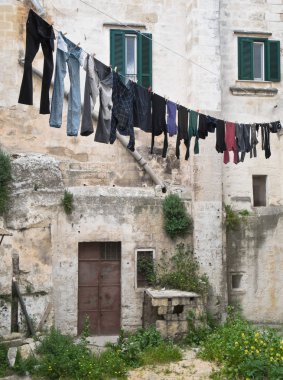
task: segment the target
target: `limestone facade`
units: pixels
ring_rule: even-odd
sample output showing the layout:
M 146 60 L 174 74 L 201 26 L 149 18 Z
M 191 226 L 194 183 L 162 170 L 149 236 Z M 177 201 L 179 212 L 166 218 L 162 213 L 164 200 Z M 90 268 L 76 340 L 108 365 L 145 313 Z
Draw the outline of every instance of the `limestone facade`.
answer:
M 176 243 L 167 238 L 162 229 L 162 201 L 165 196 L 122 145 L 118 141 L 113 145 L 95 144 L 92 137 L 66 137 L 66 101 L 64 105 L 63 124 L 61 129 L 49 128 L 48 115 L 38 115 L 41 80 L 34 76 L 34 107 L 17 104 L 23 70 L 18 61 L 25 49 L 25 23 L 29 8 L 29 1 L 6 0 L 0 4 L 0 54 L 2 65 L 0 75 L 0 145 L 12 155 L 13 167 L 12 204 L 3 226 L 13 233 L 13 237 L 6 237 L 0 248 L 2 263 L 0 270 L 0 335 L 10 331 L 11 305 L 7 299 L 11 293 L 12 257 L 19 255 L 20 273 L 20 286 L 26 302 L 28 311 L 37 324 L 50 302 L 52 307 L 46 326 L 54 324 L 65 332 L 77 335 L 78 293 L 78 243 L 96 241 L 120 241 L 122 245 L 121 278 L 121 327 L 131 329 L 141 326 L 143 292 L 136 288 L 135 249 L 154 249 L 156 261 L 163 250 L 173 251 Z M 272 33 L 269 38 L 282 41 L 283 33 L 282 21 L 283 5 L 281 0 L 228 1 L 224 0 L 183 0 L 129 1 L 111 0 L 103 3 L 91 2 L 101 13 L 78 0 L 70 2 L 43 0 L 48 20 L 75 42 L 108 65 L 110 60 L 109 29 L 124 29 L 106 14 L 125 23 L 136 24 L 135 28 L 153 34 L 153 90 L 160 94 L 191 108 L 213 116 L 239 122 L 270 121 L 282 118 L 282 82 L 270 82 L 238 81 L 237 37 L 251 32 Z M 175 158 L 175 138 L 170 139 L 167 159 L 161 158 L 162 138 L 156 140 L 154 155 L 149 154 L 151 135 L 136 130 L 136 148 L 166 185 L 168 191 L 180 194 L 194 220 L 194 233 L 186 241 L 192 244 L 201 264 L 202 271 L 208 274 L 212 286 L 209 302 L 212 311 L 222 316 L 228 301 L 240 303 L 247 318 L 256 322 L 281 323 L 283 315 L 283 307 L 279 300 L 282 283 L 282 192 L 281 163 L 282 137 L 278 134 L 271 135 L 271 158 L 267 161 L 259 145 L 257 159 L 247 159 L 238 165 L 222 163 L 223 157 L 215 151 L 215 136 L 211 135 L 200 144 L 200 155 L 192 155 L 186 163 L 183 150 L 180 161 Z M 234 235 L 226 234 L 224 219 L 224 204 L 231 204 L 235 210 L 248 209 L 251 214 L 248 224 Z M 267 206 L 263 208 L 253 207 L 252 175 L 267 175 Z M 277 88 L 278 92 L 272 96 L 258 96 L 246 90 L 242 96 L 236 96 L 233 87 Z M 75 210 L 70 217 L 65 215 L 60 204 L 65 187 L 74 194 Z M 232 289 L 231 279 L 234 274 L 241 274 L 241 288 Z M 42 71 L 43 57 L 40 50 L 33 66 Z M 158 42 L 179 53 L 183 58 L 165 49 Z M 83 94 L 84 74 L 81 69 L 81 86 Z

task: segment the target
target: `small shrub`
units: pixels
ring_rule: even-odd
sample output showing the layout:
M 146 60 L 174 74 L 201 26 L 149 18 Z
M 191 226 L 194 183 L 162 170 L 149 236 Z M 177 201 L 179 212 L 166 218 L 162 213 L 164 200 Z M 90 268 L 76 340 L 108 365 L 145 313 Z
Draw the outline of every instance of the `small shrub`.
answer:
M 162 342 L 159 346 L 155 347 L 149 347 L 142 353 L 141 357 L 141 361 L 143 365 L 162 364 L 170 362 L 173 362 L 182 360 L 182 354 L 180 348 L 170 342 Z
M 225 215 L 226 213 L 225 223 L 227 230 L 231 230 L 233 231 L 239 229 L 242 222 L 246 224 L 246 219 L 250 214 L 248 210 L 234 211 L 230 205 L 225 205 Z
M 165 252 L 163 252 L 164 255 L 157 268 L 156 282 L 158 286 L 186 291 L 194 291 L 203 295 L 207 294 L 209 286 L 208 279 L 205 274 L 200 274 L 198 261 L 190 247 L 181 243 L 177 245 L 175 254 L 170 259 L 169 264 L 165 257 Z
M 67 190 L 65 190 L 64 193 L 64 197 L 62 199 L 61 203 L 63 207 L 66 214 L 69 215 L 71 214 L 74 209 L 74 198 L 72 193 Z
M 148 257 L 140 255 L 139 255 L 137 259 L 137 270 L 138 274 L 142 274 L 146 280 L 147 284 L 150 286 L 154 284 L 156 280 L 155 268 L 154 267 L 154 262 L 153 260 L 149 260 Z
M 12 180 L 12 176 L 11 172 L 12 170 L 10 156 L 5 153 L 0 149 L 0 215 L 3 215 L 7 210 L 9 204 L 10 198 L 10 192 L 8 187 L 11 180 Z
M 166 196 L 163 203 L 164 227 L 165 231 L 169 237 L 173 239 L 178 236 L 184 236 L 191 232 L 193 227 L 193 222 L 192 218 L 188 214 L 184 203 L 177 194 L 171 194 Z

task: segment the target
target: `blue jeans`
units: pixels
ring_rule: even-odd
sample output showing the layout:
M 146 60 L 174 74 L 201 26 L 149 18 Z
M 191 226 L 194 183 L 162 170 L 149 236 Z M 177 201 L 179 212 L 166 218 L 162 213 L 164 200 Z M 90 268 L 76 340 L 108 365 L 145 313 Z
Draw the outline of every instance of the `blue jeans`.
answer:
M 67 71 L 66 67 L 68 67 L 70 82 L 70 90 L 68 98 L 67 130 L 67 136 L 77 136 L 80 123 L 81 105 L 80 82 L 80 63 L 79 59 L 82 53 L 82 49 L 77 46 L 60 33 L 58 34 L 58 42 L 56 58 L 56 62 L 54 86 L 51 105 L 51 110 L 49 123 L 51 127 L 60 128 L 62 124 L 62 115 L 64 96 L 64 79 Z

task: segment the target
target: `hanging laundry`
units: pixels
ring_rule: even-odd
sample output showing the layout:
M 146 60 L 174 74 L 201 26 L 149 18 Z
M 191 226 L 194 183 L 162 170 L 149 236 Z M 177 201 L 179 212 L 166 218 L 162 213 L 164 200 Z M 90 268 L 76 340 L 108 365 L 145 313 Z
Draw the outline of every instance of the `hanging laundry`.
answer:
M 229 152 L 229 151 L 233 151 L 234 157 L 233 161 L 236 165 L 238 162 L 238 156 L 236 140 L 236 127 L 235 123 L 229 122 L 225 122 L 225 138 L 226 148 L 227 148 L 224 152 L 223 162 L 226 164 L 230 161 Z
M 207 116 L 203 114 L 199 114 L 199 119 L 198 134 L 199 138 L 204 139 L 208 136 L 208 132 L 213 133 L 215 132 L 217 119 L 214 118 L 210 116 Z
M 268 123 L 264 123 L 260 125 L 261 129 L 262 143 L 262 150 L 266 151 L 265 152 L 265 157 L 266 159 L 270 158 L 271 154 L 270 145 L 270 130 L 269 125 Z
M 225 138 L 225 125 L 224 120 L 217 120 L 216 123 L 216 149 L 218 153 L 223 153 L 227 148 L 226 149 Z
M 251 146 L 250 153 L 250 158 L 255 157 L 257 157 L 257 152 L 256 145 L 258 144 L 257 133 L 257 126 L 256 124 L 252 124 L 250 130 L 250 148 Z
M 154 137 L 159 135 L 164 134 L 164 139 L 162 157 L 165 158 L 166 156 L 168 145 L 168 140 L 166 126 L 166 121 L 165 117 L 166 113 L 166 103 L 165 98 L 158 95 L 154 93 L 153 95 L 152 93 L 152 135 L 151 150 L 151 154 L 153 153 L 154 141 Z
M 44 57 L 44 65 L 42 83 L 40 105 L 40 114 L 50 114 L 49 91 L 54 68 L 53 59 L 54 44 L 55 34 L 52 25 L 50 25 L 33 11 L 30 8 L 26 25 L 26 46 L 24 67 L 24 71 L 20 91 L 18 102 L 22 104 L 33 105 L 33 91 L 32 68 L 32 63 L 38 51 L 40 45 L 41 45 Z
M 64 79 L 67 71 L 65 66 L 68 66 L 68 69 L 70 81 L 70 90 L 68 98 L 67 130 L 67 136 L 77 136 L 80 123 L 81 104 L 80 83 L 80 57 L 82 53 L 82 49 L 69 40 L 59 31 L 57 39 L 57 44 L 56 63 L 54 85 L 51 106 L 51 111 L 49 123 L 51 127 L 60 128 L 62 124 L 62 116 L 64 96 Z
M 184 140 L 184 145 L 185 143 L 186 149 L 185 160 L 188 160 L 189 156 L 189 148 L 188 141 L 189 143 L 188 126 L 188 109 L 180 105 L 178 107 L 178 128 L 176 146 L 176 156 L 179 160 L 180 156 L 180 144 L 181 140 Z
M 135 84 L 131 81 L 128 81 L 127 85 L 124 84 L 118 74 L 114 72 L 113 75 L 113 108 L 111 124 L 110 143 L 113 144 L 116 139 L 116 129 L 121 135 L 130 136 L 129 142 L 127 148 L 132 151 L 136 150 L 135 149 L 135 141 L 133 121 L 134 99 L 134 90 L 133 85 Z
M 245 158 L 245 154 L 249 152 L 250 152 L 251 147 L 250 142 L 250 125 L 248 124 L 236 124 L 236 139 L 237 149 L 238 153 L 241 153 L 241 158 L 238 158 L 238 162 L 239 161 L 243 162 Z
M 194 138 L 195 136 L 194 153 L 195 154 L 199 154 L 199 150 L 198 125 L 198 113 L 194 111 L 190 110 L 189 114 L 190 114 L 189 118 L 188 137 L 188 155 L 189 153 L 190 142 L 193 136 Z
M 113 73 L 110 67 L 107 66 L 98 60 L 94 58 L 95 67 L 99 80 L 99 100 L 100 104 L 96 131 L 94 141 L 108 144 L 110 140 L 111 123 L 113 106 L 112 96 L 113 92 Z
M 276 133 L 281 130 L 282 126 L 281 127 L 281 122 L 279 121 L 274 121 L 276 122 L 271 122 L 270 125 L 270 132 L 272 133 Z
M 171 137 L 177 134 L 176 116 L 177 110 L 177 104 L 169 100 L 168 99 L 166 103 L 167 107 L 167 132 L 168 132 L 170 137 Z
M 134 111 L 133 115 L 134 123 L 134 127 L 139 128 L 145 132 L 152 132 L 151 108 L 151 93 L 147 89 L 143 87 L 138 85 L 137 83 L 133 83 L 134 99 Z
M 94 132 L 93 125 L 92 116 L 92 112 L 94 107 L 96 103 L 96 99 L 99 93 L 99 80 L 98 75 L 95 69 L 95 65 L 93 56 L 87 55 L 85 60 L 83 66 L 86 72 L 85 82 L 84 101 L 83 113 L 82 114 L 81 130 L 80 134 L 83 136 L 88 136 Z

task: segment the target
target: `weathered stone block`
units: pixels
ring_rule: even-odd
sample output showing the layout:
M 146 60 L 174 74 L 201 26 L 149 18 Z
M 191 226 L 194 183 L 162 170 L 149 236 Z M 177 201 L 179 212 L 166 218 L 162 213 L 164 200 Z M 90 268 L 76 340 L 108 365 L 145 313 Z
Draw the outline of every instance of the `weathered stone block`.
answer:
M 167 336 L 167 323 L 168 322 L 164 321 L 157 320 L 156 323 L 156 327 L 157 331 L 159 331 L 162 337 L 166 338 Z
M 167 313 L 167 307 L 165 306 L 159 306 L 158 309 L 158 315 L 162 315 Z

